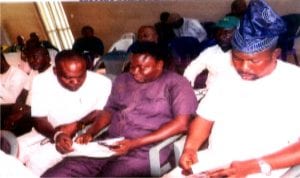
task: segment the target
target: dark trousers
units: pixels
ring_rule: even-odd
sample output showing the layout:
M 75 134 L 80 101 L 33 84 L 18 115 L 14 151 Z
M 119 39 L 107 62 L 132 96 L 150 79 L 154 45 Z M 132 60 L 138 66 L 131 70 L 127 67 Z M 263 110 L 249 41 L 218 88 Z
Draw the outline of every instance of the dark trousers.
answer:
M 47 170 L 41 177 L 143 177 L 150 176 L 149 161 L 150 160 L 146 160 L 132 157 L 129 159 L 126 156 L 114 157 L 103 159 L 92 158 L 84 157 L 68 157 L 53 167 Z

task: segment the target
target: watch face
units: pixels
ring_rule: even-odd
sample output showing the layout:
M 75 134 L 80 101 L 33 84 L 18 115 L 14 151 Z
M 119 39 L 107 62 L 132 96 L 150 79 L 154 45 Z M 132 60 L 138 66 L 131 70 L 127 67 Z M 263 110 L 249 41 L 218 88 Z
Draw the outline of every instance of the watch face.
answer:
M 266 176 L 270 176 L 271 174 L 272 169 L 270 165 L 266 162 L 263 160 L 258 160 L 258 163 L 260 167 L 261 173 L 265 174 Z

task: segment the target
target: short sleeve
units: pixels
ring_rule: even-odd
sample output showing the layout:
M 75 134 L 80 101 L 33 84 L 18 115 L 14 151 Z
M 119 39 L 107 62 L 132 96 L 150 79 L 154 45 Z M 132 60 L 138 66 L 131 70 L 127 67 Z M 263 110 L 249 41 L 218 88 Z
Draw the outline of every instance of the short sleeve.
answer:
M 171 96 L 172 106 L 172 110 L 175 116 L 176 115 L 191 114 L 195 114 L 195 113 L 197 106 L 197 100 L 193 90 L 191 86 L 188 81 L 184 78 L 180 76 L 178 76 L 179 78 L 175 81 L 173 80 L 171 87 L 170 86 L 169 91 Z
M 115 110 L 115 105 L 117 105 L 118 101 L 117 102 L 118 98 L 119 92 L 117 88 L 119 87 L 117 86 L 121 84 L 119 83 L 123 83 L 121 78 L 123 78 L 122 74 L 121 76 L 117 77 L 112 84 L 111 91 L 109 95 L 106 103 L 104 107 L 104 110 L 111 112 L 114 112 Z
M 211 86 L 208 91 L 204 98 L 201 100 L 197 108 L 197 112 L 196 110 L 197 115 L 201 116 L 206 119 L 211 121 L 215 121 L 222 113 L 223 106 L 224 102 L 223 103 L 225 94 L 222 89 L 223 88 L 225 88 L 218 85 L 220 83 L 216 82 Z
M 108 99 L 111 92 L 112 84 L 111 80 L 106 77 L 102 76 L 98 78 L 99 87 L 98 91 L 96 91 L 98 94 L 97 104 L 95 105 L 95 109 L 98 110 L 102 110 L 104 107 Z M 99 75 L 98 73 L 97 75 Z

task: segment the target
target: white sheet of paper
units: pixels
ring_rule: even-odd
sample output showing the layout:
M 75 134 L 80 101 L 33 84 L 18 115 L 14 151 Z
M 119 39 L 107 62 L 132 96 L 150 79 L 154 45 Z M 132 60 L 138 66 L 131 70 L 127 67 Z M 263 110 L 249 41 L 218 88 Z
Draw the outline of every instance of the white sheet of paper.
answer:
M 118 142 L 124 140 L 124 137 L 117 137 L 119 138 L 114 138 L 102 140 L 101 140 L 97 142 L 101 144 L 102 143 L 108 145 L 112 145 L 112 146 L 116 144 Z
M 111 150 L 106 146 L 104 146 L 98 143 L 103 143 L 107 145 L 114 145 L 115 143 L 124 139 L 124 137 L 117 137 L 119 138 L 114 138 L 98 141 L 90 142 L 87 144 L 79 144 L 74 142 L 73 145 L 74 151 L 67 154 L 65 155 L 68 156 L 83 156 L 99 158 L 105 158 L 110 157 L 116 154 L 115 152 Z
M 115 152 L 109 149 L 109 148 L 102 145 L 99 145 L 98 142 L 94 141 L 96 142 L 91 142 L 87 144 L 83 144 L 73 143 L 73 145 L 74 151 L 67 154 L 65 155 L 68 156 L 83 156 L 99 158 L 106 158 L 115 155 Z
M 211 170 L 222 169 L 220 168 L 225 168 L 229 167 L 229 163 L 228 159 L 222 157 L 208 150 L 203 150 L 205 151 L 199 151 L 197 154 L 198 159 L 199 161 L 195 164 L 191 166 L 192 168 L 193 173 L 196 174 L 204 172 Z

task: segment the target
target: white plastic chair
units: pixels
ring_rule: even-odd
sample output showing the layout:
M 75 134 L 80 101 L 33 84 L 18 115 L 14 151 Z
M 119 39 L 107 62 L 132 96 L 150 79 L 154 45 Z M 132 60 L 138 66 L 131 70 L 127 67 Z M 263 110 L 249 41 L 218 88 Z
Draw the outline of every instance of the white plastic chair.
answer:
M 5 58 L 9 65 L 13 66 L 18 67 L 19 62 L 20 64 L 21 58 L 21 52 L 13 52 L 9 53 L 4 53 Z
M 168 162 L 163 165 L 160 164 L 160 151 L 167 146 L 174 143 L 177 140 L 183 135 L 181 134 L 177 134 L 157 144 L 151 148 L 150 149 L 149 151 L 150 167 L 151 176 L 157 176 L 159 177 L 166 173 L 167 171 L 171 170 L 171 162 L 168 161 Z
M 179 166 L 179 160 L 184 148 L 185 140 L 186 142 L 186 135 L 185 135 L 183 136 L 179 139 L 180 140 L 175 141 L 173 145 L 174 145 L 174 150 L 175 158 L 176 166 Z M 207 148 L 208 146 L 208 140 L 206 140 L 199 150 L 202 150 Z
M 186 134 L 185 136 L 182 136 L 178 141 L 174 142 L 174 150 L 175 160 L 176 166 L 179 166 L 179 160 L 181 155 L 183 151 L 184 146 L 186 138 Z
M 102 55 L 102 59 L 104 63 L 106 71 L 106 74 L 110 74 L 117 75 L 121 74 L 123 72 L 124 66 L 128 60 L 128 53 L 123 51 L 116 51 L 108 53 L 103 56 Z
M 282 175 L 281 178 L 300 178 L 300 165 L 295 165 L 297 166 L 294 166 L 288 169 L 287 172 Z
M 115 42 L 110 48 L 108 51 L 108 52 L 119 51 L 127 51 L 127 50 L 131 44 L 135 41 L 135 34 L 133 33 L 126 33 L 122 35 L 120 39 Z

